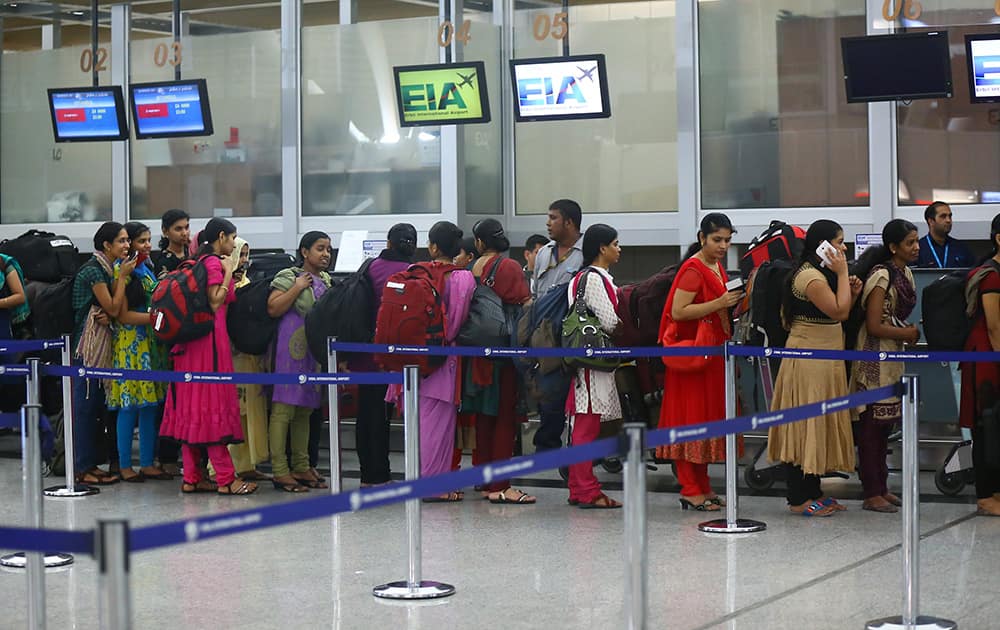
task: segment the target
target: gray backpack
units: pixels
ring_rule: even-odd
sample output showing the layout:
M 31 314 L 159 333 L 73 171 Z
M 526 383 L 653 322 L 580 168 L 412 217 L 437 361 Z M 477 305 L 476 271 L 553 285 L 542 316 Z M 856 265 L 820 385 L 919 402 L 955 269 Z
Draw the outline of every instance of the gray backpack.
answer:
M 502 260 L 498 258 L 485 279 L 478 279 L 476 288 L 473 294 L 468 315 L 459 332 L 457 339 L 459 345 L 485 347 L 511 347 L 513 324 L 516 320 L 515 308 L 519 311 L 521 307 L 505 305 L 493 289 L 495 276 Z

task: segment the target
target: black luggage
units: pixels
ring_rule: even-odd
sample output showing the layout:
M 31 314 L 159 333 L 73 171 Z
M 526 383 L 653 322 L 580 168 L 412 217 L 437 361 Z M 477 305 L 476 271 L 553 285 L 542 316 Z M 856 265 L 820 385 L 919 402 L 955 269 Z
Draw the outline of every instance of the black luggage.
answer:
M 48 232 L 33 229 L 15 238 L 3 241 L 0 245 L 0 252 L 12 257 L 18 261 L 27 280 L 54 283 L 63 278 L 74 276 L 79 267 L 78 251 L 71 239 Z

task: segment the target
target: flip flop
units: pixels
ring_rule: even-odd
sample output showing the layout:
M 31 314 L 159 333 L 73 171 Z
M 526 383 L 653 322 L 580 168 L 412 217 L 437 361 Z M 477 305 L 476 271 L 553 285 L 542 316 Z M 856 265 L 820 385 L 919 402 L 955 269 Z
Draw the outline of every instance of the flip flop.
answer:
M 167 472 L 162 470 L 154 474 L 146 473 L 139 473 L 144 475 L 146 479 L 155 480 L 169 481 L 174 479 L 174 476 Z
M 134 475 L 130 477 L 122 477 L 122 481 L 126 483 L 141 483 L 145 482 L 146 476 L 141 472 L 139 472 Z
M 98 475 L 89 471 L 87 472 L 81 473 L 76 476 L 76 483 L 87 485 L 93 485 L 100 486 L 113 485 L 118 483 L 119 479 L 106 476 Z
M 898 508 L 891 504 L 881 505 L 877 505 L 863 504 L 862 507 L 863 510 L 876 512 L 881 513 L 898 513 Z
M 524 505 L 532 505 L 536 503 L 537 499 L 525 493 L 521 492 L 521 495 L 516 499 L 508 499 L 505 493 L 512 488 L 508 488 L 498 492 L 498 498 L 489 498 L 490 504 L 501 504 Z
M 426 497 L 422 499 L 422 503 L 454 503 L 461 502 L 464 498 L 457 492 L 450 492 L 444 497 L 438 496 Z
M 807 506 L 802 512 L 797 512 L 793 511 L 793 514 L 797 514 L 807 518 L 814 517 L 830 517 L 837 511 L 832 506 L 824 505 L 822 502 L 814 501 Z M 826 510 L 831 510 L 826 513 L 820 513 Z
M 183 482 L 181 488 L 182 493 L 187 494 L 212 493 L 216 492 L 216 488 L 209 482 L 207 482 L 203 481 L 193 484 L 187 482 Z M 210 484 L 208 485 L 201 485 L 203 484 Z
M 623 507 L 623 504 L 614 500 L 602 493 L 599 496 L 589 503 L 579 502 L 577 506 L 579 509 L 592 510 L 596 509 L 596 510 L 619 509 Z
M 217 494 L 223 496 L 243 496 L 253 494 L 258 489 L 257 485 L 250 482 L 246 482 L 238 479 L 232 483 L 240 482 L 239 487 L 234 490 L 232 484 L 218 487 Z

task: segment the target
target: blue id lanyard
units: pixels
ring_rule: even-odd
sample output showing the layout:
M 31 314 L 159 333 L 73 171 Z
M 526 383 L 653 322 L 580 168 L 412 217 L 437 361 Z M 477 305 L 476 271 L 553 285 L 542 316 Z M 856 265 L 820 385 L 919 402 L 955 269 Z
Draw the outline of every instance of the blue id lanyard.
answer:
M 944 269 L 948 260 L 948 256 L 950 245 L 947 241 L 944 250 L 944 255 L 943 262 L 937 253 L 930 235 L 926 235 L 926 239 L 932 255 L 937 263 L 938 267 Z

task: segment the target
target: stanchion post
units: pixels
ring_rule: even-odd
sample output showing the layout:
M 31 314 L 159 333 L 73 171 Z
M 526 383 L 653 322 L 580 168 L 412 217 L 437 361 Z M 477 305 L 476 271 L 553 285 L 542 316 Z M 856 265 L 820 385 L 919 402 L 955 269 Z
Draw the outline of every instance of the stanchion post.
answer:
M 74 415 L 73 402 L 73 381 L 71 376 L 62 376 L 63 429 L 65 485 L 48 487 L 44 491 L 45 496 L 60 498 L 72 498 L 92 495 L 100 492 L 96 487 L 75 483 L 75 473 Z M 61 353 L 61 363 L 63 367 L 72 367 L 72 344 L 70 335 L 62 335 L 63 345 Z
M 766 530 L 766 524 L 760 521 L 738 518 L 738 488 L 737 484 L 738 460 L 738 446 L 737 435 L 731 433 L 726 436 L 726 459 L 725 463 L 726 477 L 726 518 L 708 521 L 698 524 L 699 530 L 709 533 L 751 533 Z M 724 347 L 725 375 L 725 398 L 726 418 L 736 417 L 737 401 L 737 390 L 735 358 L 729 351 L 730 347 L 727 343 Z
M 38 529 L 43 528 L 43 520 L 41 492 L 41 456 L 40 407 L 36 404 L 21 406 L 21 421 L 23 462 L 22 471 L 23 500 L 27 527 Z M 45 603 L 44 552 L 28 552 L 26 556 L 28 615 L 28 628 L 42 630 L 46 627 L 45 612 Z
M 96 535 L 97 539 L 95 549 L 99 566 L 99 605 L 100 627 L 106 630 L 129 630 L 132 626 L 129 554 L 129 531 L 128 522 L 124 520 L 99 520 Z
M 870 621 L 866 626 L 867 630 L 954 630 L 958 625 L 953 621 L 919 614 L 919 554 L 920 536 L 919 513 L 920 490 L 919 485 L 919 432 L 917 411 L 919 398 L 918 377 L 910 374 L 902 376 L 903 490 L 903 533 L 902 554 L 903 576 L 903 615 Z
M 342 478 L 340 432 L 339 387 L 335 384 L 328 384 L 329 414 L 330 488 L 331 494 L 336 494 L 342 492 Z M 336 341 L 336 337 L 327 337 L 328 356 L 327 369 L 330 374 L 335 374 L 338 370 L 337 353 L 333 346 Z
M 624 523 L 626 560 L 625 573 L 625 601 L 626 618 L 625 629 L 630 630 L 644 630 L 646 626 L 647 597 L 647 516 L 646 473 L 644 458 L 646 425 L 641 423 L 629 423 L 624 426 L 626 446 L 626 460 L 624 468 Z
M 412 600 L 441 598 L 454 594 L 456 588 L 449 584 L 425 580 L 422 579 L 421 553 L 421 499 L 413 499 L 406 502 L 406 511 L 408 550 L 408 572 L 406 580 L 387 583 L 377 586 L 373 590 L 373 595 L 378 598 Z M 414 481 L 420 478 L 419 387 L 420 375 L 418 366 L 404 366 L 403 377 L 405 462 L 406 477 L 407 481 Z

